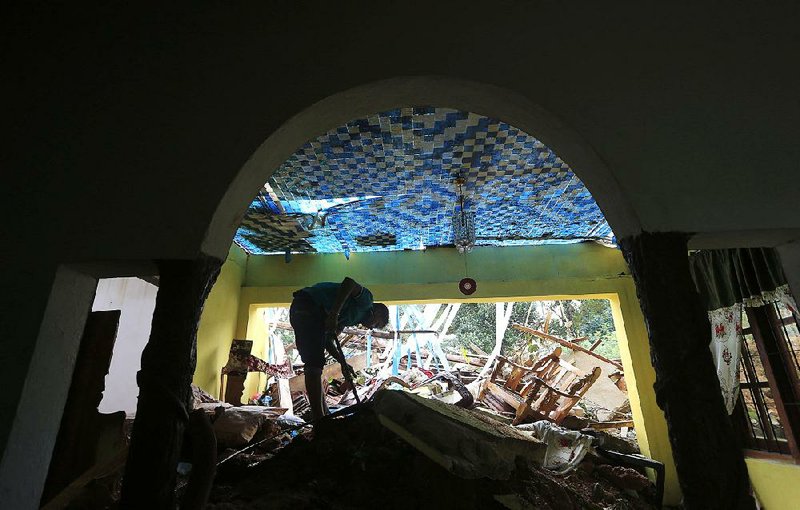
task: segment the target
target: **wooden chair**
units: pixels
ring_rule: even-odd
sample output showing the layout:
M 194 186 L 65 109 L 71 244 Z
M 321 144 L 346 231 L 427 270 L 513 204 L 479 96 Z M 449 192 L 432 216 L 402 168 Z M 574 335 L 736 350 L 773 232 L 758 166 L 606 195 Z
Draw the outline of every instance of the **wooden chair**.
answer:
M 479 395 L 479 399 L 497 411 L 513 411 L 515 415 L 512 424 L 516 425 L 525 421 L 534 421 L 544 419 L 560 424 L 600 375 L 600 367 L 595 367 L 590 373 L 584 373 L 572 365 L 560 359 L 561 349 L 557 348 L 554 352 L 534 362 L 529 361 L 526 365 L 521 365 L 499 355 L 490 378 L 484 382 Z M 511 371 L 504 383 L 499 384 L 505 365 L 511 365 Z

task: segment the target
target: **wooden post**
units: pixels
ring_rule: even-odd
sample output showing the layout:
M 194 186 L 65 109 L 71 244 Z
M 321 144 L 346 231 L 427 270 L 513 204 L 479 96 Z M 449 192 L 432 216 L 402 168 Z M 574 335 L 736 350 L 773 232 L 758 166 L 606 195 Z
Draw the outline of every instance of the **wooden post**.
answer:
M 686 509 L 751 509 L 755 507 L 750 491 L 748 475 L 741 448 L 725 409 L 709 347 L 711 336 L 709 323 L 689 273 L 687 235 L 679 233 L 644 233 L 620 240 L 620 245 L 635 282 L 640 304 L 648 330 L 653 364 L 656 374 L 655 392 L 658 404 L 664 411 Z
M 159 286 L 149 342 L 143 351 L 141 369 L 137 375 L 140 391 L 121 497 L 121 507 L 133 509 L 148 508 L 175 508 L 176 467 L 184 433 L 188 421 L 191 393 L 190 387 L 196 364 L 196 333 L 203 306 L 220 270 L 222 262 L 212 257 L 202 256 L 195 260 L 181 260 L 159 261 Z

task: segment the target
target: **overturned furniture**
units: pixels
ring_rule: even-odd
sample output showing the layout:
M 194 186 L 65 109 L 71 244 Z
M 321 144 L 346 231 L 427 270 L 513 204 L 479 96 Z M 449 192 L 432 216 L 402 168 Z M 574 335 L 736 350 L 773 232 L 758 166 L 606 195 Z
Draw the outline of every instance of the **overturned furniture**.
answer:
M 560 359 L 561 349 L 557 347 L 552 353 L 534 362 L 529 360 L 526 365 L 520 365 L 503 356 L 498 356 L 495 366 L 489 379 L 482 384 L 478 399 L 499 412 L 513 411 L 514 415 L 512 423 L 516 425 L 526 421 L 533 421 L 545 419 L 560 424 L 569 413 L 572 408 L 599 377 L 601 372 L 600 368 L 596 367 L 587 373 Z M 504 382 L 500 381 L 506 366 L 510 366 L 512 370 Z
M 233 339 L 231 344 L 228 362 L 222 368 L 220 374 L 220 385 L 219 396 L 225 402 L 237 406 L 241 405 L 241 400 L 247 375 L 251 372 L 259 372 L 282 379 L 288 379 L 294 375 L 291 361 L 287 358 L 280 364 L 271 364 L 251 354 L 253 344 L 252 340 Z M 289 403 L 290 399 L 287 393 L 281 405 L 285 406 Z
M 599 344 L 601 340 L 596 341 L 588 348 L 579 345 L 580 339 L 567 340 L 520 324 L 513 324 L 509 326 L 518 331 L 531 341 L 535 338 L 539 342 L 546 342 L 556 344 L 573 352 L 566 361 L 584 372 L 591 372 L 595 367 L 599 367 L 603 376 L 598 378 L 591 386 L 582 397 L 582 402 L 587 406 L 582 406 L 591 416 L 590 426 L 594 428 L 620 428 L 631 427 L 630 404 L 628 398 L 624 377 L 623 366 L 619 361 L 610 359 L 594 351 Z

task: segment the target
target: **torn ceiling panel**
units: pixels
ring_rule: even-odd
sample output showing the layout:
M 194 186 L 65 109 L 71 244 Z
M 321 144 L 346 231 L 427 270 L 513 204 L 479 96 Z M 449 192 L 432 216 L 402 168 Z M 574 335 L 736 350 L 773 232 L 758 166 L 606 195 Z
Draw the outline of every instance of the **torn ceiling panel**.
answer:
M 342 253 L 414 249 L 454 245 L 454 220 L 461 218 L 461 198 L 464 212 L 474 223 L 474 244 L 502 246 L 595 240 L 611 242 L 613 235 L 593 197 L 569 167 L 539 140 L 505 123 L 481 115 L 444 108 L 401 108 L 350 122 L 307 143 L 292 155 L 270 178 L 251 205 L 235 237 L 235 242 L 251 254 L 294 252 Z

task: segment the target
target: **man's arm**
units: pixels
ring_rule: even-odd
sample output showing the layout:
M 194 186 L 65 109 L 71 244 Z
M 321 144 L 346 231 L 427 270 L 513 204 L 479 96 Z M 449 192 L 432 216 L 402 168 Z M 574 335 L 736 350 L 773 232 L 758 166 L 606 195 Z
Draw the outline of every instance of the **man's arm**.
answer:
M 345 364 L 345 360 L 342 353 L 340 353 L 336 345 L 335 334 L 327 334 L 325 341 L 325 348 L 330 355 L 337 361 L 341 364 Z
M 338 290 L 337 295 L 331 309 L 328 314 L 325 324 L 327 332 L 331 332 L 338 333 L 338 317 L 345 303 L 350 296 L 359 294 L 363 287 L 349 277 L 345 277 Z
M 349 371 L 351 377 L 355 377 L 355 372 L 347 362 L 342 352 L 340 352 L 336 345 L 335 335 L 339 333 L 327 333 L 325 340 L 325 348 L 328 352 L 340 365 L 343 374 L 347 371 Z

